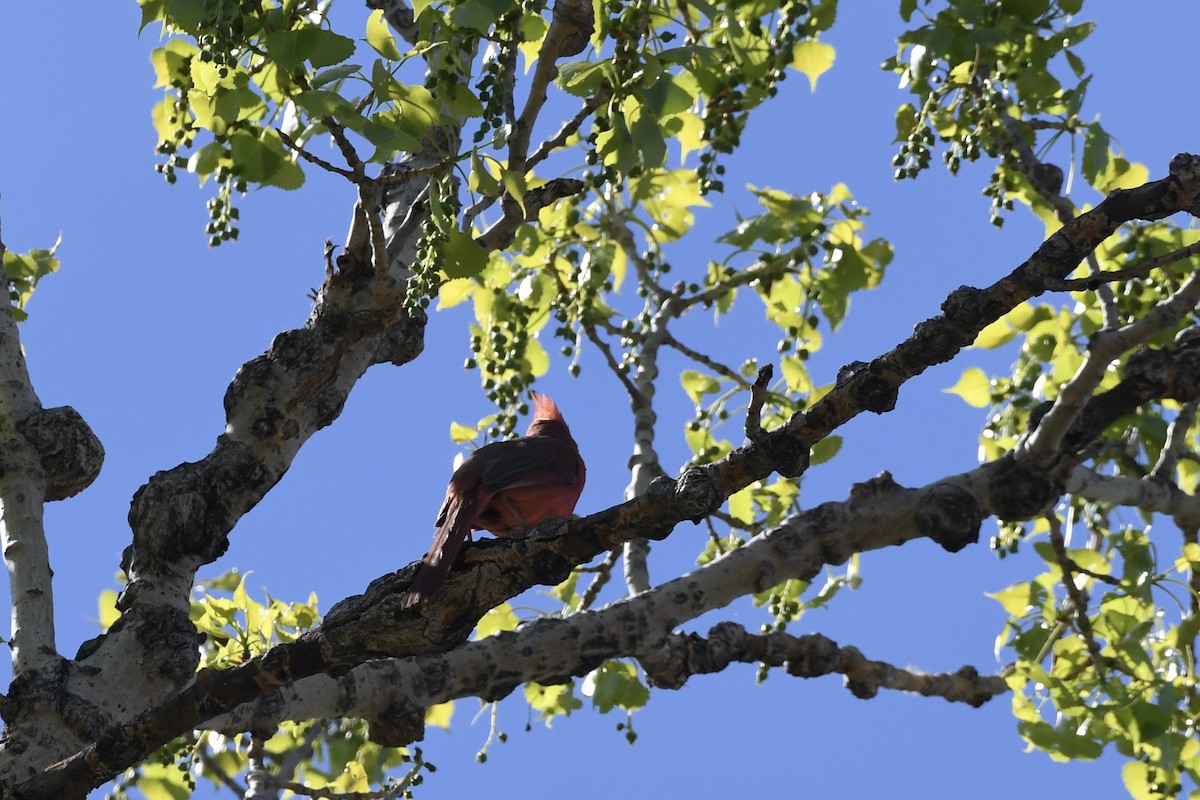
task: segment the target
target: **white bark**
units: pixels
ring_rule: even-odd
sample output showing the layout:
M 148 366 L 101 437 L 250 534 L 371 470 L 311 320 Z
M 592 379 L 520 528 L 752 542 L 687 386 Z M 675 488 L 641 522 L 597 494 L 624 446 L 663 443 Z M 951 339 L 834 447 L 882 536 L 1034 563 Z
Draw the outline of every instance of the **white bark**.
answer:
M 47 479 L 38 454 L 18 429 L 22 421 L 41 411 L 41 404 L 31 384 L 11 306 L 5 296 L 0 307 L 0 464 L 0 541 L 9 578 L 12 607 L 11 647 L 14 676 L 47 666 L 56 659 L 54 625 L 52 575 L 43 521 Z

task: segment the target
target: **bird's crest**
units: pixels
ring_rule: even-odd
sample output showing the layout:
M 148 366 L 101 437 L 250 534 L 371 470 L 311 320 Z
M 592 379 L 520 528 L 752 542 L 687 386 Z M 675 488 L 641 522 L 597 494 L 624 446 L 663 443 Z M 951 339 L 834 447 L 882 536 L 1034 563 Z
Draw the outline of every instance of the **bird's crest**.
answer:
M 534 409 L 533 422 L 544 420 L 553 420 L 564 421 L 563 417 L 556 404 L 552 399 L 545 395 L 535 392 L 531 392 L 531 398 L 534 403 Z

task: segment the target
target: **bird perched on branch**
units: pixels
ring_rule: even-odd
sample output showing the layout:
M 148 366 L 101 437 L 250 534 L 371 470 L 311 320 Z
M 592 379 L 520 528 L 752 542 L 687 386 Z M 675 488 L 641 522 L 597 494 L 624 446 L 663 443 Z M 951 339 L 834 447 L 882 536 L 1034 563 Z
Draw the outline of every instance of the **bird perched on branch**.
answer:
M 556 404 L 547 396 L 532 392 L 534 416 L 524 437 L 487 444 L 468 456 L 453 474 L 437 519 L 434 540 L 403 600 L 403 607 L 407 608 L 436 592 L 444 583 L 463 543 L 474 530 L 487 530 L 499 536 L 506 536 L 535 527 L 550 517 L 571 517 L 584 485 L 586 470 L 577 446 Z

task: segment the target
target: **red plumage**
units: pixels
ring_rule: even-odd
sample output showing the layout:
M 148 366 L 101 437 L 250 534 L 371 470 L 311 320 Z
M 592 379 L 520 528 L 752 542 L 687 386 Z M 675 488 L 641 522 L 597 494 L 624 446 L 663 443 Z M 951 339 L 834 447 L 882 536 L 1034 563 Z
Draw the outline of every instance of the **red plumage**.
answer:
M 534 415 L 525 436 L 486 445 L 468 456 L 453 474 L 436 521 L 437 528 L 433 543 L 404 598 L 403 607 L 407 608 L 435 592 L 443 585 L 463 543 L 473 530 L 487 530 L 499 536 L 534 528 L 549 517 L 571 517 L 584 485 L 586 470 L 577 446 L 556 404 L 544 395 L 533 393 Z

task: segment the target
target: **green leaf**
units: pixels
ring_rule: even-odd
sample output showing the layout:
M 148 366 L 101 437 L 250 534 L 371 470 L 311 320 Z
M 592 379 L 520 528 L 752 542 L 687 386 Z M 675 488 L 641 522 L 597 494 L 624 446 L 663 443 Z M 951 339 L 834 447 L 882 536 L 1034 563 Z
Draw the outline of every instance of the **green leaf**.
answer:
M 1009 342 L 1017 335 L 1017 331 L 1010 325 L 1004 316 L 987 325 L 981 330 L 972 346 L 983 349 L 993 349 Z
M 1183 572 L 1200 569 L 1200 544 L 1193 542 L 1188 542 L 1183 545 L 1181 557 L 1175 561 L 1175 567 L 1178 571 Z
M 372 117 L 372 121 L 380 125 L 385 136 L 396 137 L 402 136 L 414 144 L 403 148 L 414 152 L 419 150 L 419 140 L 440 118 L 440 104 L 426 87 L 405 85 L 392 80 L 381 83 L 379 74 L 373 74 L 372 85 L 381 97 L 393 101 L 394 107 Z M 387 74 L 381 70 L 376 73 Z
M 311 87 L 316 90 L 327 84 L 338 82 L 359 72 L 361 68 L 358 64 L 341 64 L 321 71 L 315 75 L 311 82 Z
M 139 34 L 146 26 L 152 22 L 162 20 L 165 10 L 166 0 L 138 0 L 141 11 L 141 22 L 139 26 Z
M 705 395 L 720 391 L 720 383 L 714 379 L 695 370 L 684 370 L 681 374 L 681 383 L 684 390 L 698 407 L 702 404 L 702 399 Z
M 730 516 L 747 525 L 752 524 L 755 520 L 753 505 L 753 499 L 757 484 L 746 487 L 730 496 L 727 502 L 727 508 Z
M 632 139 L 632 143 L 640 155 L 640 164 L 645 167 L 656 168 L 665 165 L 667 151 L 666 142 L 666 137 L 658 121 L 647 109 L 641 108 L 635 116 L 629 129 Z
M 545 686 L 532 681 L 526 684 L 524 691 L 525 698 L 532 708 L 540 713 L 539 719 L 544 720 L 548 727 L 554 717 L 559 715 L 568 716 L 572 711 L 582 708 L 582 702 L 574 696 L 572 683 L 550 686 Z
M 59 269 L 60 263 L 56 256 L 56 252 L 61 240 L 61 235 L 51 249 L 34 249 L 25 254 L 19 254 L 10 250 L 4 250 L 2 262 L 5 274 L 9 282 L 9 302 L 15 301 L 13 312 L 18 323 L 28 318 L 24 309 L 41 279 Z
M 1090 737 L 1079 735 L 1066 730 L 1059 730 L 1044 722 L 1022 722 L 1017 725 L 1022 736 L 1033 745 L 1048 752 L 1054 760 L 1063 761 L 1075 759 L 1090 760 L 1098 758 L 1102 751 L 1101 745 Z
M 977 408 L 985 407 L 991 403 L 991 394 L 990 381 L 987 375 L 979 367 L 970 367 L 965 370 L 957 383 L 952 387 L 943 392 L 959 395 L 970 405 Z
M 446 232 L 446 239 L 442 252 L 444 259 L 441 265 L 442 269 L 450 279 L 478 276 L 487 265 L 489 257 L 488 252 L 468 233 L 452 228 Z
M 810 462 L 812 466 L 820 464 L 830 460 L 840 451 L 843 441 L 842 437 L 835 435 L 830 435 L 821 440 L 814 445 L 811 450 Z
M 1134 800 L 1162 800 L 1163 794 L 1151 787 L 1156 781 L 1152 779 L 1150 767 L 1142 761 L 1131 761 L 1122 767 L 1122 778 L 1126 789 Z
M 192 34 L 197 33 L 204 18 L 204 5 L 203 0 L 167 0 L 165 8 L 165 20 L 174 27 Z
M 1082 78 L 1086 71 L 1086 67 L 1082 59 L 1071 51 L 1068 50 L 1063 53 L 1072 71 L 1077 78 Z
M 782 372 L 790 392 L 804 394 L 812 391 L 813 385 L 805 363 L 798 356 L 791 355 L 781 358 Z
M 572 571 L 566 579 L 555 586 L 543 591 L 546 595 L 559 601 L 572 608 L 578 608 L 580 599 L 576 589 L 581 574 L 578 569 Z
M 500 171 L 500 178 L 507 194 L 517 201 L 524 211 L 524 198 L 527 191 L 526 177 L 524 173 L 517 171 L 502 168 Z
M 472 426 L 468 426 L 452 421 L 450 427 L 450 438 L 456 444 L 461 444 L 474 440 L 478 435 L 478 430 Z
M 1149 171 L 1145 166 L 1139 163 L 1129 161 L 1115 154 L 1110 154 L 1106 167 L 1097 177 L 1093 185 L 1100 191 L 1106 193 L 1119 189 L 1131 189 L 1145 184 L 1149 178 Z
M 293 190 L 303 184 L 304 178 L 302 169 L 286 155 L 279 135 L 271 129 L 264 129 L 260 138 L 247 131 L 237 131 L 229 139 L 231 156 L 241 175 L 246 181 Z
M 810 39 L 796 43 L 793 47 L 791 66 L 808 76 L 811 91 L 815 92 L 817 80 L 821 75 L 832 67 L 835 59 L 835 49 L 830 45 Z
M 156 76 L 155 89 L 170 86 L 173 80 L 188 76 L 191 57 L 199 51 L 195 46 L 181 39 L 172 39 L 163 47 L 153 50 L 150 57 Z
M 1016 16 L 1026 23 L 1032 24 L 1049 10 L 1050 0 L 1001 0 L 1000 5 L 1004 13 Z
M 334 89 L 315 89 L 300 92 L 293 96 L 293 100 L 298 106 L 316 117 L 327 116 L 341 117 L 352 113 L 352 107 L 346 99 L 342 97 Z
M 649 701 L 649 691 L 638 678 L 636 669 L 627 662 L 611 660 L 605 662 L 586 676 L 581 690 L 584 695 L 591 697 L 594 706 L 602 713 L 607 713 L 617 707 L 630 711 L 642 708 Z
M 398 47 L 394 37 L 384 18 L 384 13 L 383 9 L 377 9 L 369 16 L 366 27 L 366 39 L 369 45 L 384 58 L 391 61 L 398 61 L 404 58 Z
M 450 729 L 455 702 L 452 700 L 427 707 L 425 714 L 425 723 L 426 727 L 436 727 L 448 730 Z
M 613 75 L 612 64 L 607 61 L 592 62 L 588 61 L 573 61 L 559 66 L 558 75 L 556 81 L 560 87 L 570 94 L 579 97 L 589 97 Z
M 218 142 L 211 142 L 193 153 L 188 161 L 187 168 L 189 172 L 203 177 L 210 175 L 217 170 L 225 153 L 224 146 Z
M 184 775 L 177 769 L 160 764 L 147 764 L 142 767 L 142 775 L 137 783 L 137 787 L 147 800 L 187 800 L 191 795 L 191 791 L 185 786 L 183 781 Z
M 290 73 L 298 69 L 306 60 L 315 69 L 339 63 L 350 57 L 356 49 L 354 40 L 321 28 L 313 27 L 306 27 L 296 30 L 284 30 L 271 32 L 264 37 L 264 42 L 269 55 L 281 68 Z
M 1090 185 L 1096 185 L 1100 174 L 1107 170 L 1110 148 L 1110 141 L 1108 135 L 1098 122 L 1094 121 L 1087 126 L 1087 131 L 1084 137 L 1084 144 L 1082 166 L 1083 175 Z
M 642 101 L 642 106 L 661 119 L 681 113 L 691 108 L 695 100 L 694 94 L 686 89 L 678 76 L 665 75 L 649 81 L 649 85 L 639 87 L 635 93 Z
M 453 307 L 472 297 L 475 291 L 476 284 L 468 278 L 459 278 L 444 282 L 439 289 L 439 301 L 436 309 L 441 310 Z
M 468 183 L 470 189 L 487 197 L 498 197 L 500 193 L 500 184 L 489 167 L 495 160 L 490 156 L 484 157 L 477 148 L 472 150 L 471 157 L 471 168 Z
M 506 602 L 489 610 L 480 620 L 476 627 L 476 639 L 483 639 L 501 632 L 513 631 L 519 622 L 510 605 Z
M 98 600 L 99 612 L 98 622 L 102 630 L 108 630 L 115 621 L 119 618 L 120 614 L 116 607 L 117 593 L 111 590 L 106 590 L 101 592 Z
M 1001 604 L 1007 614 L 1012 617 L 1022 617 L 1029 611 L 1032 605 L 1032 584 L 1026 583 L 1019 583 L 995 593 L 985 593 L 985 596 L 992 598 Z
M 906 141 L 918 124 L 918 118 L 915 107 L 911 104 L 905 103 L 898 108 L 895 117 L 895 125 L 897 134 L 893 141 L 898 142 Z
M 540 376 L 546 374 L 549 368 L 549 357 L 541 343 L 537 338 L 529 338 L 526 342 L 524 354 L 524 359 L 528 367 L 528 373 L 534 376 Z
M 454 4 L 449 16 L 451 22 L 459 27 L 470 28 L 486 34 L 503 14 L 517 7 L 511 0 L 460 0 Z

